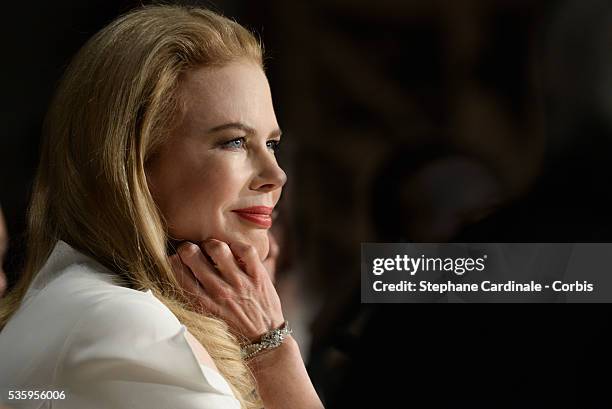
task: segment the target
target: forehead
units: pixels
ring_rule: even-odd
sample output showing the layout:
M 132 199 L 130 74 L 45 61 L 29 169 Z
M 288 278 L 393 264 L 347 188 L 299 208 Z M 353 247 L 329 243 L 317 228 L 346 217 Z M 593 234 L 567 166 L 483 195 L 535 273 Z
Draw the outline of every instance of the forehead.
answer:
M 207 67 L 195 69 L 185 73 L 181 82 L 179 95 L 182 101 L 183 116 L 185 120 L 210 124 L 221 120 L 244 121 L 250 123 L 275 120 L 270 89 L 267 79 L 261 67 L 254 62 L 244 61 L 239 61 L 220 67 Z

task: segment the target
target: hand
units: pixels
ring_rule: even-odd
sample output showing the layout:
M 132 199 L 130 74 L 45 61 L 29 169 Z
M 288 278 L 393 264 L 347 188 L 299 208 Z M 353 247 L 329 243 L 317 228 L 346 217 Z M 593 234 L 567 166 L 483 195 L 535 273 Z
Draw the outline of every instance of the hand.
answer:
M 202 243 L 202 248 L 190 242 L 184 242 L 178 247 L 177 254 L 170 257 L 176 275 L 183 288 L 193 295 L 195 308 L 203 312 L 207 312 L 224 320 L 235 333 L 243 335 L 251 342 L 258 340 L 262 335 L 271 329 L 280 327 L 284 322 L 280 300 L 268 272 L 260 260 L 257 252 L 253 246 L 239 242 L 228 244 L 218 240 L 211 239 Z M 212 263 L 207 259 L 205 252 L 210 257 Z

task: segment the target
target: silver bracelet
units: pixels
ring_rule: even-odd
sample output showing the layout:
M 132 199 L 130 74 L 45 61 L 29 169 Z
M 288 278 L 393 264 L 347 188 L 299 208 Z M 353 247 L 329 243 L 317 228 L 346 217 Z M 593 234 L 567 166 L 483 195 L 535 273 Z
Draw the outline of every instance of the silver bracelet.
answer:
M 241 347 L 242 358 L 246 360 L 251 358 L 262 351 L 276 348 L 280 346 L 286 337 L 292 334 L 293 332 L 289 325 L 288 321 L 285 321 L 283 325 L 280 328 L 271 330 L 266 333 L 261 337 L 260 341 L 250 344 Z

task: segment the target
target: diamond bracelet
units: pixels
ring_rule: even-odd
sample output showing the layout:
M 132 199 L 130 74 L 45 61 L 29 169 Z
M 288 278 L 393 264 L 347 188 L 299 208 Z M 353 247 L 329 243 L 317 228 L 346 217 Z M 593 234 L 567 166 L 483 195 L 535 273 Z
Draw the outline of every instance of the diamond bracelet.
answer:
M 261 337 L 260 341 L 241 347 L 242 358 L 246 360 L 251 358 L 262 351 L 268 349 L 273 349 L 280 346 L 285 338 L 293 333 L 293 332 L 289 325 L 288 321 L 285 321 L 283 325 L 280 328 L 271 330 L 266 333 Z

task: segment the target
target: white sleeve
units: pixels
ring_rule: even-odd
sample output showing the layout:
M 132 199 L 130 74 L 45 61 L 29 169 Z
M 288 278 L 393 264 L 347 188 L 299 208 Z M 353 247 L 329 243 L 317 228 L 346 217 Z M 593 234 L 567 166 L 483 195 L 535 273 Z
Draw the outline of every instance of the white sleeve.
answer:
M 54 407 L 65 409 L 87 408 L 146 409 L 239 409 L 240 405 L 224 378 L 213 369 L 199 363 L 185 336 L 186 329 L 170 311 L 150 293 L 114 295 L 95 304 L 82 314 L 81 319 L 69 336 L 58 362 L 56 377 L 56 388 L 65 390 L 66 399 L 54 402 Z

